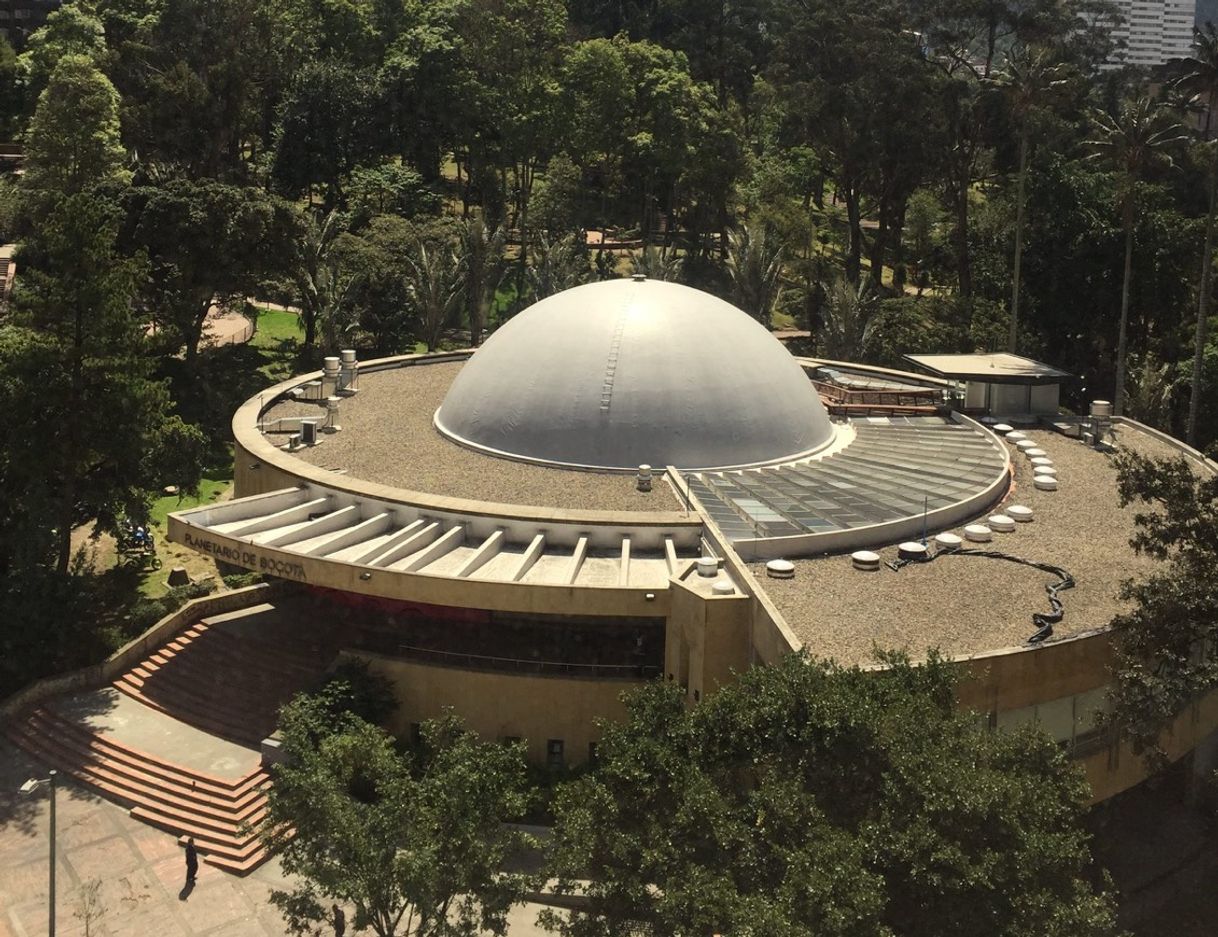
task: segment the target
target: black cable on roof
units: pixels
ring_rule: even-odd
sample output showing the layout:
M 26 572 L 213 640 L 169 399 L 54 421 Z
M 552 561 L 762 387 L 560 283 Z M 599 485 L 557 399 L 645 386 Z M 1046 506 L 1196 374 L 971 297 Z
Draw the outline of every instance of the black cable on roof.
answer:
M 1039 644 L 1053 635 L 1053 626 L 1064 618 L 1064 607 L 1058 593 L 1073 588 L 1077 582 L 1067 570 L 1055 565 L 1031 560 L 998 551 L 955 548 L 946 548 L 920 558 L 899 558 L 886 564 L 892 571 L 898 571 L 906 565 L 914 563 L 928 563 L 944 555 L 973 556 L 1002 560 L 1028 566 L 1058 576 L 1058 581 L 1045 585 L 1052 611 L 1047 613 L 1039 612 L 1033 613 L 1032 619 L 1038 630 L 1027 639 L 1027 644 Z

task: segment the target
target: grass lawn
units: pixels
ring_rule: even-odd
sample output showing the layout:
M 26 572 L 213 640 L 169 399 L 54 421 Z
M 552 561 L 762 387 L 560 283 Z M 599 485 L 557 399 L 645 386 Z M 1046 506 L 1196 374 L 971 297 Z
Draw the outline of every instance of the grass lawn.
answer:
M 275 309 L 260 308 L 257 316 L 255 333 L 249 344 L 260 353 L 262 362 L 258 369 L 265 377 L 268 383 L 277 383 L 289 377 L 294 373 L 303 333 L 298 316 L 294 313 Z
M 185 567 L 192 581 L 217 576 L 214 561 L 194 551 L 170 542 L 166 539 L 168 514 L 223 500 L 230 496 L 233 482 L 231 467 L 209 471 L 202 480 L 197 494 L 183 496 L 169 495 L 156 499 L 151 505 L 149 520 L 155 536 L 158 553 L 163 565 L 161 570 L 145 572 L 141 575 L 139 589 L 141 594 L 150 598 L 161 597 L 167 590 L 166 579 L 169 569 L 175 566 Z

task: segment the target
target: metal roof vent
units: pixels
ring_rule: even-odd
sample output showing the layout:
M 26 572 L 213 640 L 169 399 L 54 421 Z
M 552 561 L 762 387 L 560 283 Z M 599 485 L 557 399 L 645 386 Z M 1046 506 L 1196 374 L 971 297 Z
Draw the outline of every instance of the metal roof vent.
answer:
M 735 588 L 730 580 L 724 578 L 716 581 L 712 587 L 712 594 L 716 596 L 726 596 L 735 594 Z
M 787 560 L 783 559 L 775 559 L 770 561 L 766 565 L 766 572 L 768 577 L 778 579 L 793 579 L 795 574 L 795 569 L 794 564 Z
M 1058 480 L 1054 476 L 1042 474 L 1037 474 L 1034 478 L 1034 485 L 1037 490 L 1054 491 L 1058 489 Z
M 986 524 L 994 531 L 1003 533 L 1012 532 L 1015 528 L 1015 522 L 1013 518 L 1004 514 L 997 514 L 989 517 Z
M 718 559 L 712 556 L 703 556 L 697 560 L 697 572 L 700 577 L 709 578 L 715 577 L 718 573 L 719 563 Z
M 863 571 L 878 571 L 880 568 L 880 557 L 877 553 L 870 551 L 862 550 L 851 553 L 851 558 L 854 568 Z
M 641 464 L 638 468 L 636 479 L 637 490 L 641 492 L 648 492 L 652 491 L 652 467 L 648 464 Z
M 1034 514 L 1033 509 L 1022 505 L 1010 505 L 1004 513 L 1017 523 L 1027 523 L 1032 521 Z
M 964 530 L 965 538 L 970 541 L 975 542 L 989 542 L 992 538 L 992 531 L 988 526 L 981 524 L 973 524 L 965 526 Z
M 899 544 L 898 551 L 900 559 L 913 560 L 921 560 L 926 558 L 928 554 L 926 545 L 917 541 L 908 541 Z
M 938 551 L 954 550 L 959 549 L 962 545 L 963 541 L 961 537 L 953 533 L 948 532 L 944 532 L 935 536 L 934 541 Z

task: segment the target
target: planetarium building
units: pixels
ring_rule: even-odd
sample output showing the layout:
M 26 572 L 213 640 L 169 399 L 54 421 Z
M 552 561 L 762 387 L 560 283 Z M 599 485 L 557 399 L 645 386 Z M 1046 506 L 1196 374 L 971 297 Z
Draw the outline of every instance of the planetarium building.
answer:
M 1151 568 L 1129 548 L 1133 512 L 1119 506 L 1110 449 L 1125 446 L 1156 456 L 1185 455 L 1203 472 L 1215 467 L 1167 436 L 1102 412 L 1082 420 L 1033 411 L 1066 376 L 1024 359 L 948 362 L 915 373 L 794 357 L 756 321 L 725 302 L 689 287 L 638 278 L 585 285 L 540 301 L 501 327 L 477 351 L 358 361 L 351 351 L 246 402 L 235 415 L 235 498 L 170 516 L 170 538 L 224 562 L 281 579 L 303 604 L 301 634 L 324 628 L 338 653 L 359 656 L 392 681 L 400 702 L 393 729 L 400 734 L 451 706 L 485 737 L 526 739 L 533 761 L 572 766 L 594 757 L 598 720 L 620 716 L 622 691 L 655 678 L 679 683 L 692 706 L 749 666 L 763 666 L 798 648 L 851 665 L 875 666 L 875 648 L 906 648 L 916 659 L 935 647 L 961 667 L 961 701 L 996 729 L 1036 719 L 1084 764 L 1098 800 L 1139 781 L 1142 763 L 1096 726 L 1109 680 L 1109 620 L 1123 608 L 1119 583 Z M 1204 700 L 1172 738 L 1180 755 L 1218 723 L 1218 708 Z M 1023 401 L 1024 413 L 964 404 L 981 400 Z M 976 382 L 1007 390 L 975 395 Z

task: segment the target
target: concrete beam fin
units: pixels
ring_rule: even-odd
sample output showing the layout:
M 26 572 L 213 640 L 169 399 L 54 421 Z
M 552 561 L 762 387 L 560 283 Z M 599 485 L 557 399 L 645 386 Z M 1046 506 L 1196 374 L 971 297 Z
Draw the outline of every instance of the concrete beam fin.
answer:
M 618 585 L 623 587 L 628 585 L 630 573 L 631 555 L 631 538 L 628 536 L 623 536 L 621 544 L 621 553 L 619 570 Z
M 500 552 L 505 540 L 505 530 L 500 528 L 490 535 L 455 573 L 458 578 L 466 578 L 487 563 Z
M 235 521 L 232 525 L 210 525 L 211 530 L 233 537 L 247 537 L 253 534 L 273 529 L 306 520 L 309 515 L 325 508 L 329 502 L 329 496 L 308 500 L 250 520 L 246 518 L 244 523 Z
M 303 485 L 197 507 L 181 511 L 170 512 L 196 525 L 223 532 L 222 528 L 240 524 L 295 505 L 308 497 L 307 489 Z
M 436 539 L 441 534 L 439 522 L 425 522 L 421 521 L 416 522 L 424 525 L 410 536 L 404 539 L 392 547 L 383 549 L 378 555 L 367 561 L 367 565 L 385 567 L 409 556 Z
M 678 557 L 674 540 L 671 536 L 664 537 L 664 551 L 668 572 L 670 576 L 676 575 L 678 568 Z
M 461 524 L 448 529 L 445 533 L 416 555 L 405 561 L 395 564 L 391 568 L 399 569 L 409 572 L 418 571 L 460 546 L 464 543 L 466 527 Z
M 359 564 L 366 564 L 375 565 L 374 559 L 392 549 L 416 533 L 425 526 L 426 522 L 420 519 L 412 522 L 399 530 L 386 541 L 380 544 L 363 554 L 357 556 L 352 562 Z
M 346 507 L 330 512 L 288 532 L 267 538 L 262 544 L 271 547 L 287 547 L 292 543 L 313 538 L 325 533 L 342 529 L 359 520 L 361 509 L 357 503 Z
M 390 512 L 382 512 L 343 530 L 338 531 L 303 552 L 311 556 L 325 556 L 364 540 L 371 539 L 384 531 L 392 516 Z
M 588 535 L 581 535 L 576 544 L 564 582 L 567 585 L 573 585 L 581 570 L 587 555 L 588 539 Z
M 511 576 L 511 581 L 518 582 L 524 578 L 544 552 L 546 538 L 544 533 L 537 533 L 524 552 L 518 565 Z

